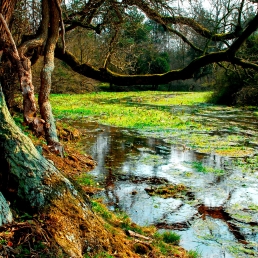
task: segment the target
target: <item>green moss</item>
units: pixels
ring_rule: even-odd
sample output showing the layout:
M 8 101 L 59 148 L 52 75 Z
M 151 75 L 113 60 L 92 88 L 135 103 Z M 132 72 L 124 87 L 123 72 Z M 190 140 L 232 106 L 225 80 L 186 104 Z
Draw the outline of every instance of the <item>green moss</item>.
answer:
M 100 215 L 105 219 L 110 220 L 112 217 L 112 213 L 108 210 L 106 206 L 96 201 L 91 200 L 93 201 L 91 201 L 92 209 L 93 211 Z
M 95 186 L 97 185 L 93 178 L 93 176 L 89 174 L 85 173 L 82 174 L 76 178 L 76 180 L 80 185 L 89 186 Z

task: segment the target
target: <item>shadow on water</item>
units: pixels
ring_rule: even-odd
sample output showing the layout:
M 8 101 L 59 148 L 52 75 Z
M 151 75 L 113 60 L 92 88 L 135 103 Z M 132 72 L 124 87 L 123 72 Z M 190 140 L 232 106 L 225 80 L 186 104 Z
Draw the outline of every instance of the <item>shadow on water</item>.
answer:
M 256 181 L 251 177 L 245 179 L 245 183 L 242 182 L 243 176 L 241 172 L 230 168 L 232 159 L 215 155 L 202 154 L 177 146 L 173 146 L 159 139 L 140 137 L 136 132 L 102 125 L 92 122 L 81 124 L 77 123 L 73 124 L 80 128 L 83 134 L 83 142 L 86 152 L 92 155 L 99 165 L 91 173 L 105 190 L 100 193 L 111 210 L 119 209 L 125 211 L 136 224 L 143 225 L 155 225 L 161 230 L 167 230 L 172 229 L 181 235 L 181 245 L 188 250 L 197 249 L 205 257 L 250 257 L 257 256 L 258 228 L 258 214 L 254 212 L 250 215 L 245 213 L 246 208 L 245 204 L 249 201 L 258 205 L 257 199 L 258 193 Z M 145 189 L 159 186 L 183 184 L 190 190 L 180 198 L 173 197 L 165 198 L 158 195 L 150 196 Z M 222 174 L 198 172 L 193 166 L 194 161 L 221 171 Z M 239 205 L 243 205 L 243 209 L 237 209 Z M 249 216 L 249 220 L 244 219 L 244 215 Z

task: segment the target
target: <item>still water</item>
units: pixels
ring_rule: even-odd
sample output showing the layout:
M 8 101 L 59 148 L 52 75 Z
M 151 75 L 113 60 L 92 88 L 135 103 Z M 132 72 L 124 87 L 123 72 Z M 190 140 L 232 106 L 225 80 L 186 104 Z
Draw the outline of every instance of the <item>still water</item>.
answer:
M 240 171 L 232 168 L 232 159 L 215 155 L 209 155 L 195 152 L 179 146 L 171 145 L 159 139 L 142 137 L 133 131 L 101 125 L 94 122 L 89 122 L 82 124 L 74 124 L 83 132 L 83 143 L 85 147 L 85 151 L 97 161 L 98 165 L 91 173 L 104 189 L 100 194 L 104 199 L 110 210 L 120 209 L 126 212 L 135 223 L 145 226 L 150 225 L 155 225 L 161 230 L 172 230 L 181 235 L 180 245 L 188 250 L 197 250 L 204 257 L 211 258 L 220 257 L 258 257 L 258 212 L 248 210 L 251 204 L 258 207 L 258 186 L 257 173 L 247 176 Z M 183 184 L 190 189 L 185 198 L 164 198 L 157 196 L 150 196 L 145 189 L 167 184 Z M 206 166 L 225 171 L 222 175 L 214 173 L 202 173 L 193 167 L 194 161 Z M 249 217 L 247 221 L 244 216 Z

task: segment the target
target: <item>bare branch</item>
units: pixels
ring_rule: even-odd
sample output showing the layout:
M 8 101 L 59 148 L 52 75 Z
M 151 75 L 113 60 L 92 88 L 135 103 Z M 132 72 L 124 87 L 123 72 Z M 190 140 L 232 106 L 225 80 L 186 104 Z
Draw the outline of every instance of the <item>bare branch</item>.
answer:
M 59 17 L 61 25 L 61 38 L 63 46 L 63 52 L 65 52 L 65 29 L 63 20 L 62 15 L 62 10 L 60 5 L 62 0 L 59 3 L 59 0 L 56 0 L 55 2 L 59 13 Z

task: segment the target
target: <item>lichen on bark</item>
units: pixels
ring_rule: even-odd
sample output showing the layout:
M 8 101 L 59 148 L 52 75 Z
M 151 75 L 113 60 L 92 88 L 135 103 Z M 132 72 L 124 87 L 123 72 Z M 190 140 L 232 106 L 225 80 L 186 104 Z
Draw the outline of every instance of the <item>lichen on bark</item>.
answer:
M 5 199 L 1 192 L 0 193 L 0 226 L 2 226 L 4 224 L 12 222 L 13 218 L 11 210 L 10 211 L 9 205 Z

